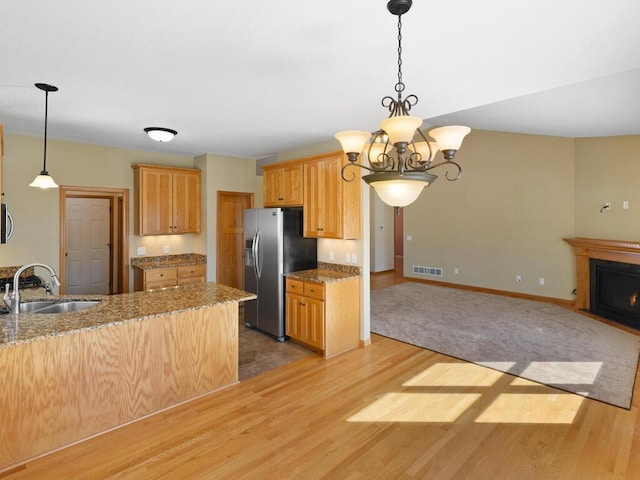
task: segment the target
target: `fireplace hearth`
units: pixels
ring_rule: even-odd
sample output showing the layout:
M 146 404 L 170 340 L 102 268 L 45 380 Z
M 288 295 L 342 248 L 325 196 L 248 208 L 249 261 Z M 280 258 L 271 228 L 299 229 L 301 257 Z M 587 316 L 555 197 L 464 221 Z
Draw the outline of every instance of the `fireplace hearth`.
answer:
M 590 263 L 590 312 L 607 319 L 615 321 L 640 330 L 640 265 L 636 265 L 591 258 Z

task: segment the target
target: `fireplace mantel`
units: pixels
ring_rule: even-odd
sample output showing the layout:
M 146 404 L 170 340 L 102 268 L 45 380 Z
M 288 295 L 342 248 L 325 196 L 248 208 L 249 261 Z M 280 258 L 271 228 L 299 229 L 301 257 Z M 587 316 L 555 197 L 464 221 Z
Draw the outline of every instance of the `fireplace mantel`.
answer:
M 640 265 L 640 242 L 635 242 L 611 240 L 584 238 L 565 238 L 564 241 L 568 243 L 573 247 L 576 258 L 577 286 L 577 296 L 575 302 L 575 307 L 581 309 L 590 309 L 590 260 L 591 258 L 637 265 Z

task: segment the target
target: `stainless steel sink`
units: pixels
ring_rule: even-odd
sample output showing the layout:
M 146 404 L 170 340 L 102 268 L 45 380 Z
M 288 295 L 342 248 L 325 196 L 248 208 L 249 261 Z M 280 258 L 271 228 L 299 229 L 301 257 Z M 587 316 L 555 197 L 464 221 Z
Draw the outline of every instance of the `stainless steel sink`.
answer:
M 44 300 L 40 301 L 35 301 L 21 302 L 18 310 L 22 313 L 27 313 L 32 312 L 39 309 L 50 306 L 56 302 L 56 300 Z
M 25 302 L 20 304 L 20 312 L 26 313 L 41 314 L 66 313 L 82 310 L 96 305 L 100 303 L 100 301 L 92 300 L 74 300 L 70 301 L 58 300 L 45 300 L 41 301 Z

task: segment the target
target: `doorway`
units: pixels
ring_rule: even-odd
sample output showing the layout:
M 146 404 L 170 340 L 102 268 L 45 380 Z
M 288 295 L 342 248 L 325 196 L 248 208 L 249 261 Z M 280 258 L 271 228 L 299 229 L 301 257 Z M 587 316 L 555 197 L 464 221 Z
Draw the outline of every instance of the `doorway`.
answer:
M 253 208 L 254 193 L 217 191 L 217 269 L 216 282 L 221 284 L 240 289 L 244 289 L 244 229 L 243 225 L 244 209 Z
M 78 187 L 60 186 L 60 253 L 59 266 L 61 286 L 60 294 L 108 294 L 125 293 L 129 291 L 128 233 L 129 217 L 129 189 L 116 189 L 89 187 Z

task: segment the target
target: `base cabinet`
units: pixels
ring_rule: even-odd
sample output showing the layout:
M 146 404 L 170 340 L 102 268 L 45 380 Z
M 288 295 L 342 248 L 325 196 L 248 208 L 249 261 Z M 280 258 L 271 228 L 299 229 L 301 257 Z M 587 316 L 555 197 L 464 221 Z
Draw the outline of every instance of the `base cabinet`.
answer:
M 360 279 L 356 277 L 349 279 L 327 283 L 319 283 L 287 278 L 286 283 L 286 333 L 292 340 L 305 345 L 321 353 L 328 358 L 358 346 L 360 334 L 360 306 L 359 301 Z
M 188 265 L 190 266 L 169 267 L 146 269 L 134 268 L 134 291 L 151 290 L 170 287 L 192 283 L 202 283 L 206 282 L 206 265 Z

